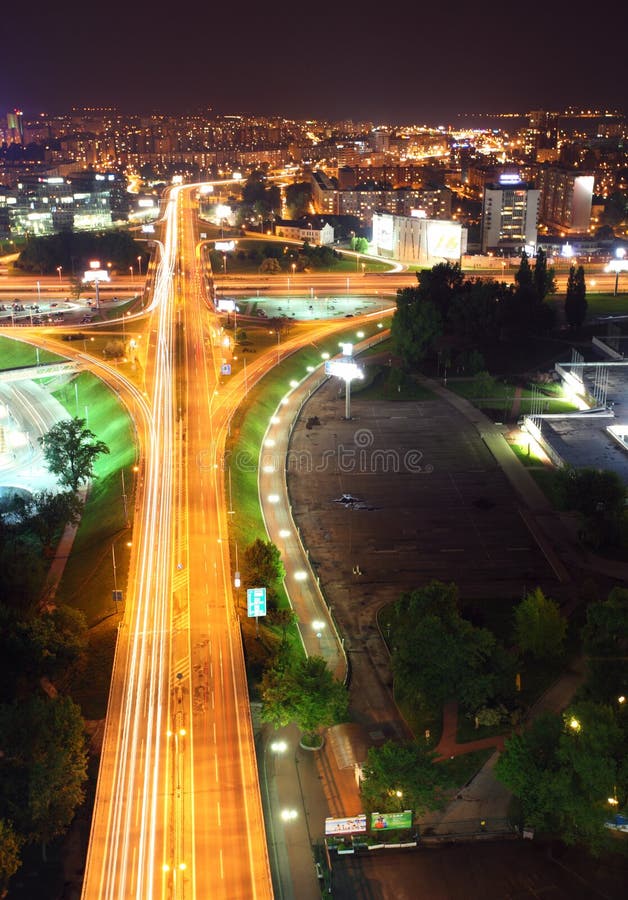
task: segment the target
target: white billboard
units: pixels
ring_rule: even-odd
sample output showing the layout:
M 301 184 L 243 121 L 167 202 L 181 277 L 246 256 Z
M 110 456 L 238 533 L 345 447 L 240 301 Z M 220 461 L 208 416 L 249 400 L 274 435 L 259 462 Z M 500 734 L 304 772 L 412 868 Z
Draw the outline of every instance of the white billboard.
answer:
M 427 233 L 428 257 L 438 257 L 456 261 L 460 260 L 461 250 L 461 226 L 457 223 L 433 220 L 427 220 Z
M 381 214 L 373 217 L 373 242 L 378 251 L 386 251 L 392 253 L 394 245 L 393 236 L 393 219 L 392 215 Z

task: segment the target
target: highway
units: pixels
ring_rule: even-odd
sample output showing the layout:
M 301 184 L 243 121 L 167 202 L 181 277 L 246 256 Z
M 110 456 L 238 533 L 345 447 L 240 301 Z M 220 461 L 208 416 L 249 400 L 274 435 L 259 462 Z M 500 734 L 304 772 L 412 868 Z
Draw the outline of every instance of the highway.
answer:
M 214 467 L 218 435 L 224 435 L 228 404 L 213 410 L 217 376 L 212 347 L 208 340 L 210 316 L 204 302 L 196 252 L 195 213 L 191 189 L 173 189 L 167 206 L 161 260 L 156 273 L 150 327 L 150 363 L 147 374 L 151 423 L 143 460 L 144 492 L 134 536 L 134 564 L 131 569 L 127 606 L 118 641 L 82 896 L 85 900 L 220 898 L 255 900 L 272 896 L 241 642 L 231 595 L 221 471 Z

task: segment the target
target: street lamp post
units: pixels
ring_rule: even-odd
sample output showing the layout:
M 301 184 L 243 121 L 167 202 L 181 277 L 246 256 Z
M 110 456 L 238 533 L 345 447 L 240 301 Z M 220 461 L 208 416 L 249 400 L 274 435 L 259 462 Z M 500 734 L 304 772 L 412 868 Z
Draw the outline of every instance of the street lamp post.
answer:
M 36 283 L 37 291 L 38 305 L 40 304 L 41 300 L 41 287 L 39 279 Z
M 131 283 L 134 283 L 134 272 L 132 264 L 129 268 L 130 275 L 131 279 Z
M 62 283 L 62 266 L 58 266 L 56 269 L 56 270 L 58 274 L 60 286 Z
M 138 255 L 137 257 L 139 273 L 139 274 L 140 279 L 142 275 L 142 271 L 141 262 L 142 258 L 141 255 Z
M 618 264 L 615 271 L 615 279 L 614 296 L 617 296 L 618 292 L 619 276 L 622 266 Z M 618 248 L 616 251 L 616 256 L 619 263 L 623 261 L 626 254 L 625 248 Z

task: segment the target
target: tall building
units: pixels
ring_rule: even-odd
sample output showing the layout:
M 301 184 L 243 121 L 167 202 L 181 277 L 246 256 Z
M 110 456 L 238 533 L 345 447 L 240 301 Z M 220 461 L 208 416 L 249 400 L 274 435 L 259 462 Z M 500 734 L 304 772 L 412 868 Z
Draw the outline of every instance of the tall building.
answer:
M 540 191 L 540 222 L 549 227 L 570 234 L 582 234 L 588 231 L 590 223 L 594 180 L 594 176 L 552 167 L 540 168 L 535 181 Z
M 536 247 L 540 191 L 534 188 L 532 184 L 520 181 L 517 175 L 502 175 L 498 183 L 487 185 L 484 192 L 482 219 L 482 238 L 481 242 L 482 252 L 493 251 L 501 251 L 507 254 L 517 254 L 527 246 Z
M 16 109 L 7 114 L 7 127 L 9 143 L 24 143 L 24 131 L 23 114 L 21 110 Z
M 536 110 L 528 113 L 528 127 L 525 134 L 526 144 L 526 150 L 537 157 L 539 152 L 556 150 L 558 145 L 559 127 L 559 118 L 558 113 L 541 110 Z

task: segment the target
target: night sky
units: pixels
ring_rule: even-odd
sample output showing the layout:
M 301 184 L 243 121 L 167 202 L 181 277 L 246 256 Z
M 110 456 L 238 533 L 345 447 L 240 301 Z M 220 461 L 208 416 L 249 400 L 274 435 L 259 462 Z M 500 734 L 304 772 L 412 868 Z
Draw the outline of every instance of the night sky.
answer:
M 521 112 L 536 108 L 559 109 L 569 106 L 628 107 L 625 3 L 615 0 L 591 7 L 588 15 L 579 14 L 575 3 L 458 3 L 453 0 L 380 2 L 374 15 L 366 2 L 269 4 L 245 2 L 173 3 L 167 16 L 145 0 L 94 4 L 63 0 L 58 5 L 7 1 L 0 17 L 0 113 L 18 106 L 28 115 L 42 111 L 60 113 L 81 105 L 115 106 L 124 112 L 188 112 L 210 108 L 216 113 L 277 114 L 295 118 L 366 119 L 383 124 L 426 122 L 437 124 L 456 123 L 458 113 Z M 595 10 L 604 17 L 595 25 Z

